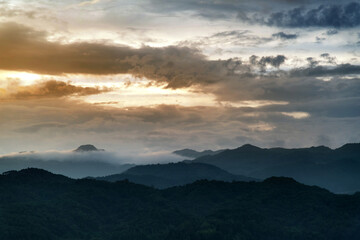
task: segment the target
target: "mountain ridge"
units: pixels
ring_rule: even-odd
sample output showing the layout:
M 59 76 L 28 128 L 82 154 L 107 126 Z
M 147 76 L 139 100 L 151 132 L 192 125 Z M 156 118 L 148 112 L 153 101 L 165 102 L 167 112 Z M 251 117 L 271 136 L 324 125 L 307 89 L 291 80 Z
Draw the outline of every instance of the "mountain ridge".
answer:
M 226 150 L 218 154 L 202 156 L 191 161 L 196 162 L 211 164 L 227 171 L 233 174 L 245 175 L 250 177 L 264 179 L 273 176 L 284 176 L 291 177 L 305 184 L 316 185 L 323 187 L 335 192 L 354 192 L 360 190 L 360 177 L 358 173 L 360 170 L 360 143 L 345 144 L 338 148 L 332 149 L 324 146 L 288 149 L 284 148 L 261 148 L 248 144 L 242 146 L 238 148 Z
M 210 180 L 235 181 L 258 181 L 258 179 L 237 175 L 231 174 L 224 170 L 212 165 L 201 163 L 191 163 L 179 162 L 177 163 L 160 164 L 142 165 L 135 166 L 120 174 L 116 174 L 97 178 L 95 179 L 114 182 L 127 179 L 132 182 L 149 186 L 153 186 L 161 189 L 170 187 L 183 185 L 191 183 L 197 180 L 205 179 Z

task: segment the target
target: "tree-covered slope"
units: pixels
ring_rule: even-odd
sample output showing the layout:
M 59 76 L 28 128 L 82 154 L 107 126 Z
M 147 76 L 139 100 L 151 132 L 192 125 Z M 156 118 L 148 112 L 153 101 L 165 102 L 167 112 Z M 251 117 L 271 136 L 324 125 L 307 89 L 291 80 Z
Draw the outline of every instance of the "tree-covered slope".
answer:
M 185 186 L 159 190 L 125 181 L 113 183 L 91 179 L 75 180 L 37 169 L 28 169 L 17 172 L 13 171 L 0 176 L 0 239 L 8 240 L 29 239 L 72 239 L 127 239 L 131 240 L 172 239 L 206 240 L 261 239 L 360 239 L 360 195 L 336 195 L 317 187 L 306 186 L 288 178 L 271 178 L 261 182 L 227 182 L 202 180 Z

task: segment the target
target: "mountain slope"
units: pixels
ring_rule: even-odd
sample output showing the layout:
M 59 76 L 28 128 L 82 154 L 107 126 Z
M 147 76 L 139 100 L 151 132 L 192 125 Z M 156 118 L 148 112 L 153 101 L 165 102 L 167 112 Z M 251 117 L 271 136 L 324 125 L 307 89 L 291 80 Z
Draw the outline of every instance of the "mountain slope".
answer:
M 174 240 L 187 239 L 191 240 L 204 239 L 228 240 L 235 239 L 251 240 L 256 239 L 295 239 L 354 240 L 360 238 L 360 194 L 350 195 L 336 195 L 317 187 L 306 186 L 288 178 L 271 178 L 261 182 L 235 182 L 231 183 L 201 180 L 189 185 L 162 190 L 158 190 L 124 181 L 113 183 L 87 179 L 75 180 L 36 169 L 28 169 L 17 172 L 13 171 L 0 176 L 0 210 L 0 223 L 1 239 L 11 240 L 24 239 L 53 239 L 57 240 L 74 239 L 119 239 L 132 240 L 142 239 L 149 240 L 170 239 Z
M 208 164 L 198 163 L 187 163 L 182 162 L 178 163 L 160 164 L 136 166 L 129 169 L 123 173 L 97 178 L 98 180 L 102 180 L 114 182 L 127 179 L 132 182 L 149 186 L 153 186 L 159 188 L 165 188 L 175 186 L 183 185 L 194 182 L 194 181 L 203 179 L 227 181 L 254 181 L 257 179 L 231 174 L 217 167 Z
M 275 148 L 265 149 L 247 144 L 236 149 L 228 150 L 212 156 L 206 156 L 195 159 L 193 162 L 197 162 L 211 164 L 221 168 L 231 173 L 244 175 L 256 178 L 265 178 L 273 176 L 283 176 L 292 177 L 301 182 L 308 184 L 321 186 L 336 192 L 352 192 L 360 190 L 360 155 L 360 144 L 347 144 L 337 149 L 333 150 L 323 146 L 317 147 L 293 149 Z

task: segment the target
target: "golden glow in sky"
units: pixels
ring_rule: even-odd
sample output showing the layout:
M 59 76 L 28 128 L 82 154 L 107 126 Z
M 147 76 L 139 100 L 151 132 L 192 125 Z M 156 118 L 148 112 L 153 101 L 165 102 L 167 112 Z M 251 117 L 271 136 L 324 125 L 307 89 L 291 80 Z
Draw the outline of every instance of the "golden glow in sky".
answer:
M 84 87 L 88 87 L 104 89 L 109 89 L 109 91 L 91 95 L 83 96 L 74 96 L 74 98 L 82 100 L 89 103 L 108 106 L 119 107 L 154 106 L 164 104 L 175 105 L 179 105 L 187 107 L 196 106 L 218 106 L 241 107 L 248 107 L 255 108 L 270 105 L 285 105 L 289 103 L 282 101 L 251 100 L 230 102 L 228 101 L 218 101 L 214 94 L 200 92 L 193 88 L 184 88 L 174 89 L 166 88 L 166 85 L 155 84 L 146 78 L 136 78 L 128 74 L 121 74 L 105 76 L 75 75 L 54 76 L 37 74 L 27 72 L 5 71 L 1 71 L 1 75 L 3 79 L 7 79 L 7 81 L 2 81 L 2 85 L 14 81 L 18 81 L 21 85 L 26 86 L 50 80 L 68 81 L 71 79 L 70 83 L 75 86 Z

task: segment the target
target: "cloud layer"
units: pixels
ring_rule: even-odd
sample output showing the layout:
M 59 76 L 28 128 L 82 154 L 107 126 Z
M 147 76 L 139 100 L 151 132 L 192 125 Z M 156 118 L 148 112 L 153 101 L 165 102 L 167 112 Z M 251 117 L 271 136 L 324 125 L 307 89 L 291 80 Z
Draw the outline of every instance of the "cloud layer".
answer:
M 112 1 L 76 1 L 55 2 L 47 0 L 31 3 L 19 0 L 16 5 L 1 1 L 0 32 L 0 68 L 5 75 L 0 80 L 0 133 L 0 152 L 31 150 L 68 149 L 89 142 L 126 156 L 137 156 L 188 147 L 199 149 L 236 147 L 248 143 L 264 146 L 277 146 L 296 147 L 324 144 L 336 147 L 346 142 L 359 141 L 360 93 L 358 37 L 358 3 L 345 0 L 336 2 L 328 0 L 310 1 L 263 0 L 245 1 L 241 0 L 211 1 L 194 0 L 174 1 L 155 0 L 145 1 L 122 1 L 120 5 Z M 187 97 L 197 95 L 206 97 L 210 104 L 183 106 L 181 101 L 169 102 L 165 95 Z M 7 70 L 50 75 L 33 84 L 25 79 L 17 81 L 5 74 Z M 134 107 L 120 107 L 127 96 L 145 102 Z M 138 86 L 140 91 L 126 91 L 127 83 L 120 75 L 125 74 L 142 85 L 130 82 L 132 90 Z M 164 97 L 160 96 L 159 105 L 148 104 L 159 89 L 164 87 Z M 147 95 L 140 93 L 145 89 L 155 93 Z M 189 103 L 195 99 L 188 97 Z M 99 86 L 112 86 L 107 89 Z

